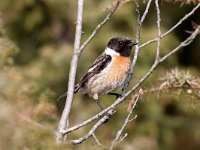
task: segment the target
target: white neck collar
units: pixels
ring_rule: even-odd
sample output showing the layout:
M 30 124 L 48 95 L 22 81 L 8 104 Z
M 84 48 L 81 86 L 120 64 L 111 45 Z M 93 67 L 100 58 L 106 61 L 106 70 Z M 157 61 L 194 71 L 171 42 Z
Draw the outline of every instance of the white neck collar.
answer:
M 105 53 L 108 55 L 113 56 L 120 56 L 120 54 L 114 50 L 108 47 L 105 49 Z

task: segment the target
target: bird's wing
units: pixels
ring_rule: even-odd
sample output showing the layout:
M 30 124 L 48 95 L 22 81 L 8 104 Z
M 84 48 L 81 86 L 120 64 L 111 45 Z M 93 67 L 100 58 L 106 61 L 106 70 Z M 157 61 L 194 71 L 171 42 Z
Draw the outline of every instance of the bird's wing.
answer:
M 87 72 L 87 73 L 84 74 L 79 83 L 75 86 L 75 90 L 74 91 L 75 93 L 79 91 L 78 90 L 82 87 L 84 87 L 84 86 L 90 78 L 101 72 L 103 70 L 104 70 L 107 65 L 111 62 L 112 58 L 111 56 L 104 53 L 102 53 L 94 62 L 89 68 Z

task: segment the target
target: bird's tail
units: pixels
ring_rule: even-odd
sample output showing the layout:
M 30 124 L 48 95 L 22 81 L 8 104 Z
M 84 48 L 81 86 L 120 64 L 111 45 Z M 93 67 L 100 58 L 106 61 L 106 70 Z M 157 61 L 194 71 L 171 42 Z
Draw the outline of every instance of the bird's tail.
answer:
M 65 92 L 65 93 L 58 97 L 57 101 L 61 100 L 62 99 L 67 97 L 67 92 Z M 74 89 L 74 93 L 77 93 L 78 92 L 80 88 L 79 84 L 77 84 Z
M 65 92 L 65 93 L 58 97 L 57 101 L 58 101 L 62 99 L 67 97 L 67 92 Z

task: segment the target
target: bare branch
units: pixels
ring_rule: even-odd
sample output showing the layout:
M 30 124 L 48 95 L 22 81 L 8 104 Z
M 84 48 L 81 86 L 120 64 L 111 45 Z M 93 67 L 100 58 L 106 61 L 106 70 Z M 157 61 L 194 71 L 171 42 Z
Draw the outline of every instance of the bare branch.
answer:
M 141 95 L 148 94 L 146 93 L 166 92 L 170 91 L 181 90 L 188 94 L 196 96 L 200 89 L 200 79 L 197 77 L 192 76 L 189 72 L 180 71 L 176 68 L 170 71 L 171 72 L 166 72 L 166 73 L 163 77 L 159 78 L 160 85 L 155 85 L 154 87 L 143 90 Z M 128 110 L 130 110 L 131 109 L 135 102 L 135 97 L 137 96 L 137 92 L 136 94 L 133 94 L 128 106 Z
M 100 143 L 98 139 L 95 135 L 94 132 L 92 135 L 98 145 L 104 148 L 108 148 L 106 146 Z
M 102 22 L 97 25 L 95 29 L 94 29 L 92 33 L 85 42 L 81 45 L 80 50 L 80 54 L 82 52 L 86 45 L 90 44 L 89 43 L 94 37 L 101 28 L 110 18 L 117 9 L 121 1 L 122 0 L 116 0 L 116 4 L 115 5 L 112 9 L 110 13 L 108 13 Z
M 114 109 L 110 109 L 112 110 L 109 110 L 108 115 L 106 115 L 102 118 L 91 128 L 89 132 L 82 137 L 76 140 L 72 140 L 72 143 L 75 144 L 79 144 L 83 142 L 89 138 L 89 137 L 93 136 L 94 133 L 98 127 L 107 121 L 110 117 L 110 114 L 111 116 L 114 112 Z
M 183 47 L 184 47 L 190 44 L 196 37 L 200 32 L 200 27 L 199 25 L 196 29 L 185 41 L 181 42 L 182 43 L 170 52 L 161 58 L 159 62 L 163 62 L 164 61 L 170 56 L 177 52 L 177 51 Z
M 200 29 L 200 25 L 187 39 L 182 42 L 175 48 L 170 52 L 161 58 L 160 57 L 159 61 L 155 61 L 151 68 L 150 69 L 138 82 L 138 83 L 133 86 L 132 89 L 131 89 L 125 94 L 129 94 L 131 93 L 141 85 L 146 79 L 147 78 L 148 78 L 151 73 L 157 68 L 160 63 L 164 61 L 170 56 L 179 50 L 183 47 L 187 46 L 188 45 L 196 38 L 199 33 Z
M 76 23 L 76 30 L 74 46 L 74 53 L 71 62 L 70 70 L 69 74 L 68 89 L 66 101 L 64 109 L 60 120 L 56 136 L 57 143 L 63 143 L 64 139 L 63 138 L 63 134 L 59 131 L 66 129 L 68 125 L 67 126 L 68 122 L 69 115 L 71 108 L 73 99 L 74 91 L 74 86 L 76 73 L 78 60 L 79 56 L 80 52 L 79 54 L 80 45 L 82 30 L 82 22 L 83 6 L 84 0 L 78 0 L 77 20 Z
M 194 14 L 196 10 L 200 7 L 200 3 L 196 6 L 187 14 L 181 19 L 171 28 L 166 32 L 161 35 L 161 39 L 173 31 L 187 19 L 193 14 Z M 157 38 L 150 40 L 141 45 L 140 44 L 140 48 L 144 47 L 152 43 L 157 41 L 159 39 Z
M 129 112 L 124 122 L 124 123 L 120 129 L 119 131 L 118 129 L 118 131 L 115 138 L 112 142 L 111 146 L 110 146 L 109 150 L 112 150 L 116 144 L 117 142 L 117 140 L 118 142 L 120 138 L 122 134 L 122 133 L 127 125 L 130 121 L 130 118 L 134 109 L 135 108 L 137 103 L 139 99 L 141 94 L 142 94 L 142 90 L 140 88 L 139 92 L 136 97 L 134 101 L 134 105 L 133 103 L 132 107 Z M 133 120 L 132 118 L 131 120 Z
M 136 43 L 137 41 L 138 45 L 135 46 L 135 52 L 134 56 L 129 72 L 125 82 L 124 86 L 122 90 L 122 95 L 124 95 L 132 78 L 132 77 L 136 63 L 138 56 L 140 48 L 139 43 L 140 43 L 140 32 L 142 25 L 149 10 L 152 0 L 149 0 L 146 6 L 146 8 L 140 21 L 140 16 L 139 5 L 137 1 L 138 0 L 135 0 L 136 7 L 137 17 L 137 22 L 138 26 L 137 24 L 136 37 Z
M 95 140 L 98 145 L 102 145 L 101 144 L 93 132 L 92 136 L 93 136 Z
M 149 0 L 147 4 L 146 8 L 144 12 L 140 22 L 141 22 L 141 26 L 142 25 L 149 11 L 149 10 L 152 0 Z
M 82 127 L 92 122 L 97 119 L 103 115 L 108 111 L 110 110 L 110 106 L 108 110 L 108 108 L 106 109 L 105 109 L 94 116 L 83 122 L 79 124 L 65 130 L 61 130 L 62 133 L 65 134 L 69 133 Z M 112 107 L 113 110 L 115 107 Z
M 155 0 L 155 2 L 157 13 L 157 24 L 158 32 L 158 36 L 157 40 L 158 38 L 157 42 L 156 57 L 157 60 L 159 60 L 160 56 L 160 43 L 161 35 L 160 22 L 161 20 L 160 15 L 160 11 L 159 7 L 158 0 Z
M 128 135 L 128 133 L 125 133 L 124 136 L 120 137 L 120 139 L 115 143 L 117 144 L 123 141 Z

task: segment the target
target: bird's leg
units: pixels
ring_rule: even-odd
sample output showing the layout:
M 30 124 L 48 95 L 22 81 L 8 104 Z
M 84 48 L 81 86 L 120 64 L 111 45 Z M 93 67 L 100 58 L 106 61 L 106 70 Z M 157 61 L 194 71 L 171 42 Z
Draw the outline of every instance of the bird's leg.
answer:
M 107 94 L 116 96 L 116 100 L 117 99 L 121 97 L 122 97 L 122 95 L 117 93 L 109 93 Z
M 96 103 L 99 107 L 101 110 L 101 111 L 105 109 L 100 105 L 98 98 L 98 95 L 96 94 L 95 93 L 93 97 Z
M 105 109 L 100 105 L 100 104 L 98 100 L 99 99 L 95 100 L 96 104 L 98 105 L 101 110 L 101 111 Z
M 99 107 L 101 110 L 102 112 L 104 109 L 100 104 L 98 100 L 98 95 L 96 94 L 95 93 L 93 97 L 96 103 Z M 111 115 L 107 112 L 105 115 L 108 117 L 107 120 L 104 121 L 105 124 L 109 119 L 110 119 L 112 115 Z
M 58 101 L 62 99 L 67 97 L 67 92 L 65 92 L 65 93 L 58 97 L 57 101 Z

